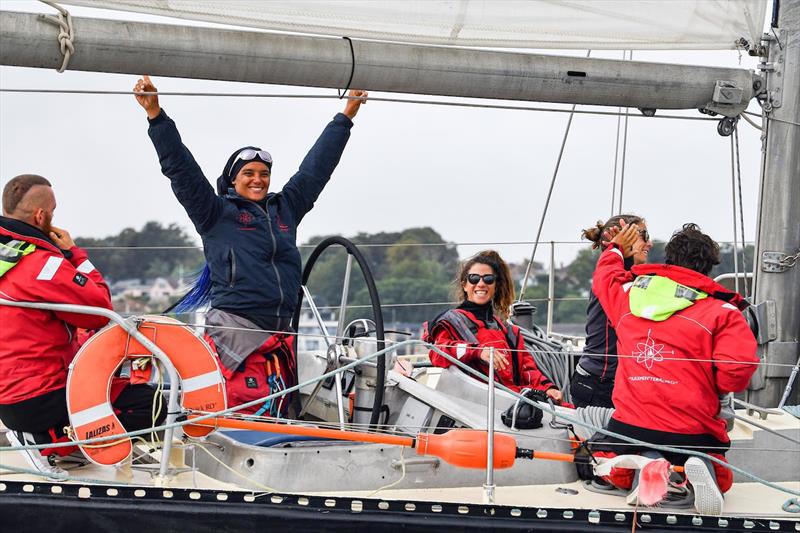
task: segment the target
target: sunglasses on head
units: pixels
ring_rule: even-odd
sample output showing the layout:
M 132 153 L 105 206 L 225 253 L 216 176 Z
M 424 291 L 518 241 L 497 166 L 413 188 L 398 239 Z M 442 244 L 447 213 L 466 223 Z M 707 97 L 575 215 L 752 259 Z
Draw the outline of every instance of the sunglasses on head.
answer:
M 487 274 L 483 275 L 472 273 L 467 275 L 466 279 L 470 284 L 475 285 L 479 283 L 481 279 L 483 280 L 486 285 L 491 285 L 495 283 L 496 277 L 494 274 Z
M 231 166 L 228 172 L 231 172 L 237 161 L 241 160 L 244 161 L 249 161 L 253 160 L 257 157 L 271 168 L 272 162 L 273 162 L 270 154 L 264 150 L 258 150 L 247 148 L 239 152 L 234 160 L 231 164 Z

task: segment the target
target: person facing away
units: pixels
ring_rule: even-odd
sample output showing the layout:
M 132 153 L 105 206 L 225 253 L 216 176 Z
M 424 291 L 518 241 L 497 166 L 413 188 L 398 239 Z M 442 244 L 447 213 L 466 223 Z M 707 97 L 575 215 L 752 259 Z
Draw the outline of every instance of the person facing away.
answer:
M 6 435 L 11 444 L 17 446 L 67 442 L 64 427 L 69 425 L 66 401 L 66 388 L 68 368 L 79 348 L 76 328 L 96 329 L 107 325 L 108 317 L 0 305 L 0 419 L 9 430 Z M 51 183 L 42 176 L 27 174 L 12 178 L 4 187 L 2 199 L 3 215 L 0 219 L 0 298 L 15 301 L 70 304 L 112 309 L 109 289 L 101 274 L 89 260 L 86 252 L 75 245 L 68 231 L 51 225 L 57 203 Z M 128 385 L 127 381 L 115 380 L 110 395 L 121 422 L 128 431 L 151 427 L 154 389 L 146 385 Z M 21 450 L 26 460 L 36 470 L 48 473 L 62 472 L 54 461 L 54 456 L 72 453 L 74 446 L 37 450 Z
M 617 335 L 592 288 L 589 297 L 585 329 L 586 333 L 586 343 L 571 380 L 570 389 L 572 403 L 577 407 L 596 406 L 613 408 L 612 394 L 617 364 Z M 645 221 L 642 217 L 631 214 L 624 214 L 613 217 L 604 223 L 599 220 L 595 226 L 583 230 L 582 237 L 592 242 L 592 249 L 605 249 L 613 235 L 620 230 L 620 219 L 627 224 L 636 224 L 638 228 L 638 238 L 634 243 L 631 255 L 624 260 L 624 266 L 627 271 L 634 265 L 646 263 L 652 245 Z
M 148 133 L 158 154 L 162 172 L 170 180 L 173 191 L 202 238 L 206 266 L 196 285 L 174 309 L 179 313 L 210 305 L 206 320 L 209 340 L 218 354 L 227 383 L 228 405 L 233 406 L 266 396 L 296 383 L 296 367 L 290 321 L 297 305 L 301 278 L 301 258 L 296 243 L 297 227 L 314 204 L 336 168 L 349 138 L 354 118 L 369 93 L 359 90 L 352 90 L 344 110 L 327 125 L 294 174 L 279 192 L 270 192 L 273 160 L 269 153 L 256 146 L 248 146 L 235 150 L 225 163 L 214 189 L 208 181 L 189 150 L 182 142 L 174 121 L 160 107 L 156 88 L 147 75 L 135 85 L 136 100 L 146 111 L 149 123 Z M 262 414 L 267 407 L 274 416 L 288 412 L 289 400 L 243 410 Z
M 725 421 L 718 417 L 720 407 L 718 395 L 745 390 L 757 366 L 756 341 L 741 312 L 748 304 L 739 294 L 729 291 L 708 277 L 714 265 L 719 263 L 719 246 L 695 224 L 686 224 L 672 236 L 665 249 L 666 264 L 639 264 L 626 271 L 623 260 L 632 255 L 639 237 L 637 224 L 626 224 L 623 219 L 620 230 L 600 257 L 593 280 L 593 288 L 617 334 L 620 357 L 613 397 L 616 408 L 607 430 L 647 442 L 705 452 L 723 461 L 730 444 Z M 695 491 L 695 506 L 705 514 L 721 514 L 723 495 L 732 485 L 732 471 L 706 459 L 663 453 L 664 457 L 674 465 L 685 465 L 687 479 Z M 621 445 L 621 441 L 608 436 L 593 437 L 592 449 L 611 453 L 653 453 L 647 449 Z M 628 488 L 632 479 L 631 470 L 616 469 L 607 480 L 621 488 Z
M 488 375 L 491 350 L 494 349 L 495 381 L 516 392 L 526 388 L 545 391 L 547 396 L 559 403 L 564 396 L 550 380 L 539 371 L 531 354 L 526 348 L 518 327 L 506 322 L 514 295 L 513 283 L 508 265 L 495 251 L 487 250 L 477 254 L 463 264 L 456 280 L 457 298 L 463 302 L 456 308 L 445 311 L 427 324 L 424 339 L 452 357 L 482 373 Z M 431 349 L 429 357 L 434 366 L 446 368 L 454 364 L 436 351 Z

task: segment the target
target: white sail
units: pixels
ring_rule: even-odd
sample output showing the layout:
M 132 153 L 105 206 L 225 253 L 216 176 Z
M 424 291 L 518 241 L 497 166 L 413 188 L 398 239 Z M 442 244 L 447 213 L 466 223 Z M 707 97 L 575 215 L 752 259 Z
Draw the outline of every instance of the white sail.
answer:
M 287 2 L 260 0 L 227 0 L 223 2 L 196 0 L 64 0 L 65 4 L 130 11 L 262 29 L 428 44 L 486 47 L 580 49 L 734 49 L 741 38 L 751 43 L 759 41 L 767 6 L 767 0 L 393 0 L 372 1 L 368 0 L 294 0 Z

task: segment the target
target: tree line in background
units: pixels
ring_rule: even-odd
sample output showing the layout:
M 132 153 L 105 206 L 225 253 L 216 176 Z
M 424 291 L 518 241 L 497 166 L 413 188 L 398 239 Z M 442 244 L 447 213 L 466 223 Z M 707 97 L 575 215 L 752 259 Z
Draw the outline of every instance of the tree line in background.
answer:
M 433 228 L 411 228 L 398 232 L 360 233 L 350 238 L 363 254 L 374 277 L 387 323 L 420 323 L 431 318 L 451 305 L 456 287 L 454 280 L 460 261 L 455 245 L 447 242 Z M 165 225 L 152 221 L 146 223 L 141 230 L 127 228 L 118 234 L 99 239 L 76 238 L 77 245 L 89 249 L 92 261 L 110 282 L 128 279 L 185 278 L 188 284 L 203 266 L 203 255 L 191 236 L 176 224 Z M 586 245 L 571 263 L 556 268 L 554 322 L 559 323 L 583 323 L 585 316 L 586 302 L 598 253 Z M 327 249 L 318 259 L 308 285 L 318 307 L 339 309 L 346 266 L 346 252 L 339 245 Z M 538 309 L 539 322 L 543 322 L 547 311 L 548 271 L 539 263 L 535 263 L 523 298 L 532 302 Z M 352 270 L 348 306 L 368 306 L 369 298 L 364 278 L 354 261 Z M 711 275 L 734 271 L 733 248 L 732 244 L 721 244 L 722 260 Z M 752 269 L 753 247 L 748 245 L 744 251 L 739 250 L 739 271 Z M 314 247 L 327 236 L 316 236 L 300 247 L 304 265 Z M 664 260 L 664 243 L 656 240 L 649 256 L 649 262 L 658 263 Z M 528 262 L 510 263 L 518 291 Z M 348 314 L 348 319 L 359 317 L 371 318 L 371 311 L 365 307 L 353 307 Z

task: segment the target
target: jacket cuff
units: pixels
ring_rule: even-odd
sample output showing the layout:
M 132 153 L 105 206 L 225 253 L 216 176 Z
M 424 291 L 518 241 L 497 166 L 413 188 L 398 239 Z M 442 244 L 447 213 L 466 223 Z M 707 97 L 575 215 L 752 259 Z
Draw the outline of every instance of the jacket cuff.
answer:
M 345 127 L 349 129 L 353 127 L 353 121 L 348 117 L 344 114 L 340 112 L 334 116 L 333 122 L 337 124 Z M 162 111 L 163 114 L 163 108 Z
M 169 118 L 162 107 L 159 114 L 155 118 L 151 119 L 147 116 L 148 123 L 151 125 L 156 125 L 162 122 L 163 122 Z
M 88 258 L 88 254 L 81 248 L 75 245 L 68 250 L 61 250 L 64 252 L 64 256 L 74 265 Z

